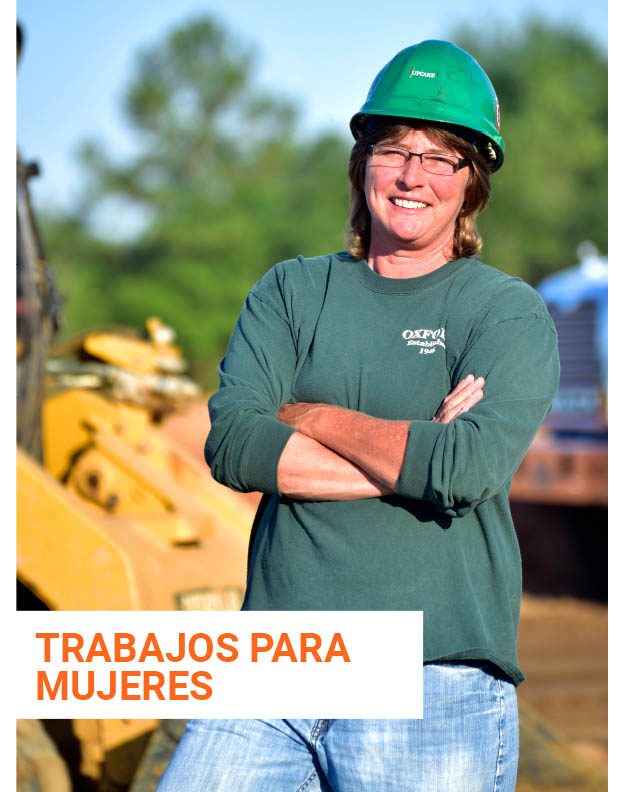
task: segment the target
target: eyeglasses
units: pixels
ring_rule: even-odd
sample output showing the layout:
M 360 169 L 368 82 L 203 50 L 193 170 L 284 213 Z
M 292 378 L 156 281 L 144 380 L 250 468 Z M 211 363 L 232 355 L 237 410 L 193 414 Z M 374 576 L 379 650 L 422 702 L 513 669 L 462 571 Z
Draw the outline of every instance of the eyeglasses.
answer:
M 437 153 L 416 153 L 404 148 L 385 143 L 381 143 L 368 146 L 368 152 L 372 159 L 374 164 L 386 167 L 401 169 L 408 163 L 413 156 L 418 156 L 422 167 L 426 172 L 436 175 L 450 176 L 462 168 L 471 164 L 471 160 L 458 157 L 454 155 Z

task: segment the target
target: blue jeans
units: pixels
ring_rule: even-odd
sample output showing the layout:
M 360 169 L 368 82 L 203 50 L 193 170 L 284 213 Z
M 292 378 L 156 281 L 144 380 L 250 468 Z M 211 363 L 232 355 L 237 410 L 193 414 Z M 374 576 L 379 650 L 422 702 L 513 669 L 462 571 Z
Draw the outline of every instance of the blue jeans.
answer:
M 157 792 L 372 792 L 514 792 L 518 754 L 518 720 L 515 688 L 510 682 L 494 677 L 488 667 L 441 663 L 424 665 L 424 716 L 422 720 L 303 719 L 261 720 L 189 720 L 184 735 L 158 787 Z

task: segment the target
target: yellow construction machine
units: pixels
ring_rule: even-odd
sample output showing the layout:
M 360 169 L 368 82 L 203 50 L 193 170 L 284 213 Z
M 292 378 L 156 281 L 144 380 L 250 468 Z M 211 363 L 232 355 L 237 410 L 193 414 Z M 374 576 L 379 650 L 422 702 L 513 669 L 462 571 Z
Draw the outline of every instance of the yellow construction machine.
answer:
M 98 329 L 52 347 L 60 323 L 61 303 L 52 272 L 46 260 L 31 205 L 27 181 L 39 173 L 37 163 L 25 163 L 17 152 L 17 608 L 23 610 L 164 610 L 239 609 L 243 596 L 248 539 L 256 503 L 215 483 L 198 451 L 208 431 L 204 394 L 184 372 L 185 364 L 171 329 L 155 318 L 147 319 L 145 334 L 117 327 Z M 132 782 L 140 757 L 157 720 L 83 720 L 79 721 L 18 721 L 18 790 L 127 790 Z M 142 769 L 142 789 L 154 789 L 156 773 Z M 178 441 L 178 416 L 190 430 L 190 443 Z
M 197 385 L 182 374 L 183 362 L 178 348 L 171 343 L 172 332 L 155 318 L 147 320 L 148 338 L 115 328 L 93 331 L 57 347 L 49 359 L 41 414 L 42 462 L 18 448 L 18 539 L 17 572 L 22 602 L 34 597 L 49 609 L 74 610 L 238 609 L 241 603 L 246 565 L 246 550 L 253 510 L 240 498 L 214 482 L 205 467 L 165 429 L 166 417 L 191 404 L 199 392 Z M 195 425 L 195 435 L 204 438 L 207 426 Z
M 254 510 L 253 503 L 214 482 L 196 451 L 208 431 L 204 399 L 196 383 L 183 374 L 184 362 L 171 330 L 156 318 L 147 319 L 145 337 L 123 328 L 103 328 L 47 349 L 58 320 L 58 304 L 51 273 L 42 255 L 25 180 L 37 170 L 18 161 L 18 316 L 17 605 L 18 609 L 101 610 L 239 609 L 243 596 L 248 539 Z M 79 755 L 78 765 L 66 760 L 74 789 L 125 790 L 130 786 L 141 753 L 157 721 L 88 720 L 46 723 L 46 732 L 35 722 L 19 723 L 21 788 L 25 790 L 26 778 L 35 777 L 39 765 L 48 768 L 54 743 L 65 757 Z M 194 447 L 180 442 L 170 428 L 180 415 L 191 426 L 190 414 L 199 416 L 192 428 Z M 157 779 L 151 777 L 145 789 L 153 789 Z
M 237 610 L 242 602 L 248 541 L 255 503 L 221 486 L 211 478 L 198 450 L 208 430 L 204 398 L 196 383 L 183 374 L 184 362 L 171 330 L 156 318 L 147 319 L 145 337 L 123 328 L 102 328 L 49 348 L 59 317 L 53 278 L 42 254 L 28 196 L 27 179 L 38 171 L 32 165 L 25 167 L 18 158 L 18 317 L 17 578 L 17 608 L 24 610 Z M 45 789 L 54 777 L 54 790 L 126 790 L 133 781 L 143 750 L 158 722 L 152 720 L 83 720 L 46 722 L 26 721 L 18 723 L 19 791 Z M 147 766 L 136 789 L 155 789 L 157 773 Z M 193 444 L 178 441 L 178 419 L 191 428 Z M 161 736 L 157 731 L 154 744 L 161 745 Z
M 58 323 L 58 304 L 51 273 L 42 255 L 25 180 L 37 170 L 18 161 L 18 286 L 17 608 L 29 610 L 166 610 L 239 609 L 243 596 L 248 539 L 254 510 L 253 503 L 214 482 L 196 451 L 208 431 L 204 399 L 196 383 L 182 373 L 185 365 L 171 330 L 156 318 L 147 319 L 145 336 L 120 328 L 105 328 L 87 333 L 49 349 L 49 342 Z M 50 734 L 65 757 L 71 744 L 79 746 L 78 767 L 67 761 L 74 789 L 86 788 L 84 778 L 97 790 L 127 790 L 149 734 L 157 725 L 157 721 L 102 721 L 49 722 L 45 733 L 36 722 L 19 723 L 22 781 L 37 770 L 36 756 L 49 768 Z M 194 447 L 180 442 L 170 428 L 180 415 L 190 427 L 190 414 L 198 416 L 192 430 Z

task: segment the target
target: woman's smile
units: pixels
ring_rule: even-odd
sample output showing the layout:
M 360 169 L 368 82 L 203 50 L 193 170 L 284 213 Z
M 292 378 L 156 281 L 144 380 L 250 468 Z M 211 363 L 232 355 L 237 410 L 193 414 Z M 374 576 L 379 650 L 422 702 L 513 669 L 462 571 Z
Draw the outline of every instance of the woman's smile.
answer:
M 396 206 L 401 208 L 408 209 L 418 210 L 427 208 L 428 204 L 424 202 L 412 200 L 408 200 L 401 198 L 391 198 L 392 203 Z

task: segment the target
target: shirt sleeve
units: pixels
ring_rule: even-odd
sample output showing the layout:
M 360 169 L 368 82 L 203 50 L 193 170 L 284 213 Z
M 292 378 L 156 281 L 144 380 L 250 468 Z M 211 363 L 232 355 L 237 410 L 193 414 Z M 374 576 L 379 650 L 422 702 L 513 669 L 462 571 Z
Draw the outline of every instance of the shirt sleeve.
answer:
M 469 411 L 448 424 L 414 421 L 410 425 L 403 465 L 396 487 L 398 495 L 432 502 L 437 509 L 451 516 L 460 516 L 492 496 L 509 483 L 549 410 L 558 386 L 559 366 L 555 328 L 548 318 L 536 314 L 501 321 L 485 328 L 463 353 L 453 373 L 453 383 L 458 382 L 467 375 L 483 376 L 486 381 L 483 399 Z
M 236 325 L 225 357 L 219 366 L 220 388 L 209 400 L 211 427 L 205 447 L 205 457 L 216 480 L 237 491 L 258 491 L 278 495 L 277 471 L 280 455 L 294 430 L 276 418 L 279 407 L 288 400 L 296 362 L 296 348 L 283 301 L 277 299 L 277 282 L 272 270 L 249 294 Z

